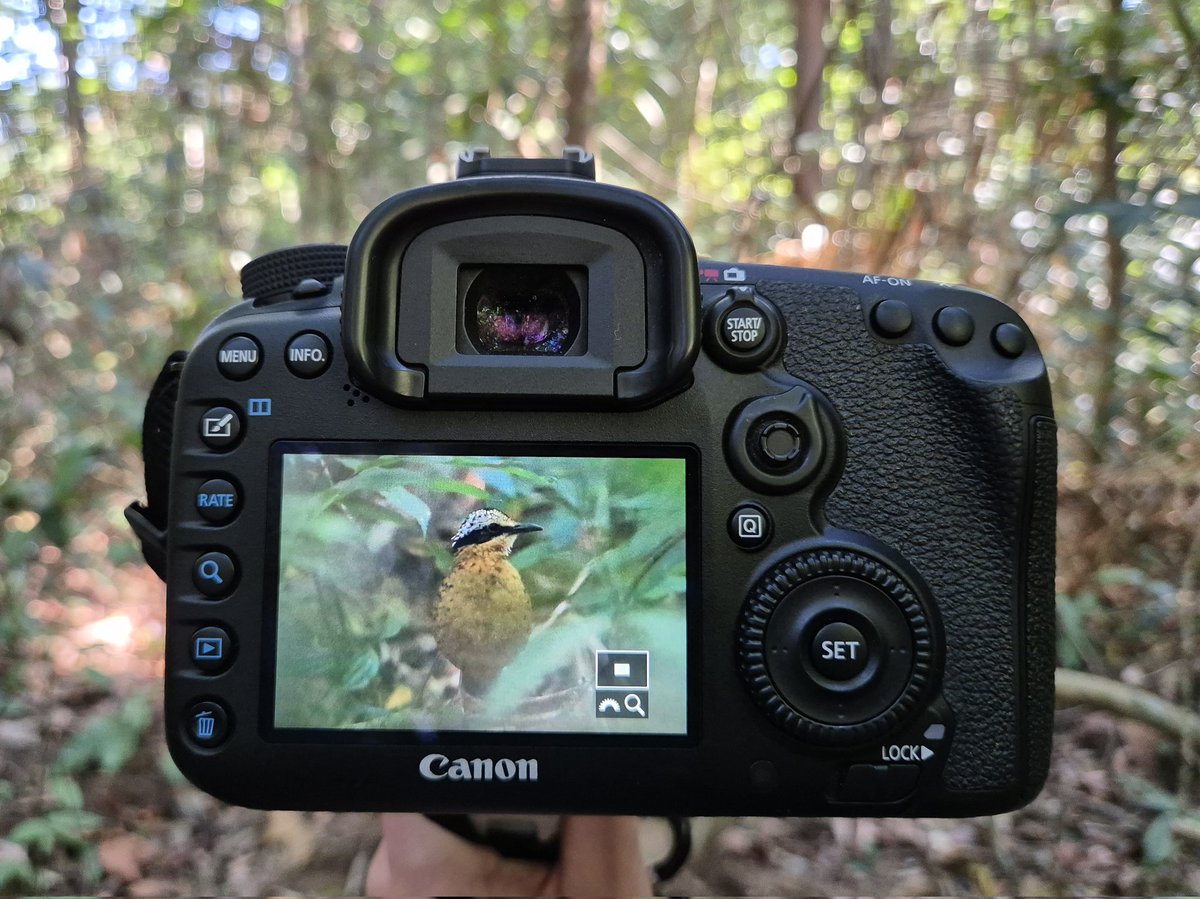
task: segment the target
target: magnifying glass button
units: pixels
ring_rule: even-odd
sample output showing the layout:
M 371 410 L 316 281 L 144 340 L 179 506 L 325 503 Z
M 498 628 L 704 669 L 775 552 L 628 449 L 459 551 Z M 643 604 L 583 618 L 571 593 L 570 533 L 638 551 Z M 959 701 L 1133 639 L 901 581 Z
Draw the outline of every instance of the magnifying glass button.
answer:
M 222 598 L 232 591 L 236 574 L 236 567 L 230 556 L 223 552 L 213 551 L 199 556 L 194 562 L 192 576 L 194 585 L 201 593 L 210 598 Z
M 624 702 L 625 707 L 628 712 L 635 713 L 644 718 L 647 714 L 643 707 L 641 695 L 635 693 L 631 693 L 626 695 Z

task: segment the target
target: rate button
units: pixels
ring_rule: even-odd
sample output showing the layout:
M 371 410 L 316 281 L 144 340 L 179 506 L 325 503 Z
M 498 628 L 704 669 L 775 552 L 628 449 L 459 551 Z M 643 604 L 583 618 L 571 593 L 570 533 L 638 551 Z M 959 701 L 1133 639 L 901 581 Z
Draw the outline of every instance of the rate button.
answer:
M 198 514 L 207 521 L 214 524 L 223 524 L 233 519 L 240 509 L 240 496 L 235 485 L 224 479 L 210 479 L 200 486 L 195 497 L 195 507 Z

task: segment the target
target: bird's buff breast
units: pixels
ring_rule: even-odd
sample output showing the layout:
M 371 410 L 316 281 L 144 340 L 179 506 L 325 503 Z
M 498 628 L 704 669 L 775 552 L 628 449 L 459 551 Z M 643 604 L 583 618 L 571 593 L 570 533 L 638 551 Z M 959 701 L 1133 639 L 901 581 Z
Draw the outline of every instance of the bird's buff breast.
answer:
M 454 567 L 442 583 L 435 611 L 436 638 L 443 654 L 459 668 L 482 668 L 489 674 L 496 672 L 511 660 L 528 639 L 532 625 L 532 610 L 519 573 L 502 553 L 467 547 L 457 555 Z

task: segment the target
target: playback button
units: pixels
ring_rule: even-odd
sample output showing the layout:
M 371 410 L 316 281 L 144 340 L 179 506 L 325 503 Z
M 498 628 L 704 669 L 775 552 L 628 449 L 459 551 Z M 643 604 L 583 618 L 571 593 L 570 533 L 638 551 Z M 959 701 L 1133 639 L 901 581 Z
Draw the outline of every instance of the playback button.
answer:
M 208 674 L 215 674 L 225 670 L 232 661 L 232 646 L 230 636 L 224 629 L 214 626 L 208 626 L 195 631 L 192 636 L 189 650 L 192 663 L 196 668 Z
M 240 506 L 240 495 L 235 485 L 226 479 L 210 479 L 201 485 L 195 496 L 195 507 L 198 514 L 206 521 L 213 524 L 223 524 L 233 519 L 238 513 Z

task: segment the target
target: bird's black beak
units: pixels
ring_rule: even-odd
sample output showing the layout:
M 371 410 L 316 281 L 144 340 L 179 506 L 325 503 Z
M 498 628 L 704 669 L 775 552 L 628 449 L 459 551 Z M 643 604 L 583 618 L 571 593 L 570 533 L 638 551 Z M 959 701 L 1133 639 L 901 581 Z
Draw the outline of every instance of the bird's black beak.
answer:
M 516 524 L 507 529 L 509 533 L 517 534 L 533 532 L 544 530 L 541 526 L 530 524 Z

